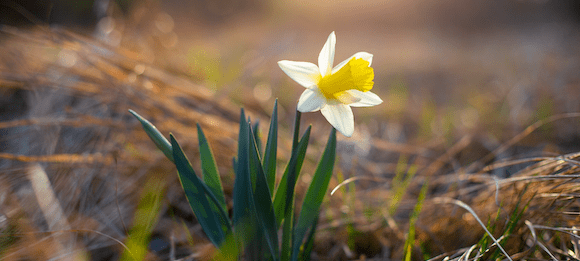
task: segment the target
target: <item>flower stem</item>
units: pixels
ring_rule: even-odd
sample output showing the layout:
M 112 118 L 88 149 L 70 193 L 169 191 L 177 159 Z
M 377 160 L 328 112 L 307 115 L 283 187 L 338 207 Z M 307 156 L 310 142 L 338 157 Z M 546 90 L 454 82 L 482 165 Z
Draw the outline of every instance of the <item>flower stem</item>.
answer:
M 296 114 L 294 126 L 294 130 L 292 148 L 292 153 L 294 153 L 299 142 L 299 132 L 300 126 L 301 112 L 297 110 L 296 109 Z

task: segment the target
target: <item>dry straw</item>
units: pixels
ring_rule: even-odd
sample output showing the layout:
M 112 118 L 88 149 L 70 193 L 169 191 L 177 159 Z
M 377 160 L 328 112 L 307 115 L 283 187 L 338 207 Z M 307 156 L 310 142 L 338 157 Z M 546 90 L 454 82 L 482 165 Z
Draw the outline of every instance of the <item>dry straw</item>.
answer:
M 132 108 L 151 121 L 162 131 L 185 137 L 196 134 L 195 122 L 201 123 L 214 152 L 222 178 L 230 167 L 237 135 L 238 107 L 225 99 L 218 99 L 207 89 L 156 67 L 140 56 L 140 51 L 112 48 L 88 38 L 59 29 L 25 30 L 1 27 L 0 86 L 1 102 L 16 110 L 3 111 L 0 123 L 0 187 L 0 252 L 4 260 L 47 260 L 63 256 L 45 249 L 66 249 L 69 234 L 77 240 L 70 256 L 83 252 L 97 260 L 118 258 L 127 236 L 143 184 L 152 176 L 172 172 L 173 168 L 155 148 L 137 122 L 126 110 Z M 379 260 L 401 260 L 405 254 L 404 245 L 408 231 L 408 222 L 423 184 L 429 178 L 429 189 L 416 224 L 416 238 L 410 251 L 414 260 L 475 260 L 502 259 L 571 260 L 580 259 L 578 229 L 580 188 L 577 181 L 579 177 L 579 153 L 492 161 L 548 122 L 577 120 L 578 114 L 571 113 L 553 116 L 533 125 L 472 165 L 454 167 L 453 162 L 461 153 L 471 149 L 477 137 L 465 137 L 446 149 L 443 145 L 423 146 L 390 143 L 383 140 L 370 140 L 376 153 L 397 153 L 409 157 L 397 163 L 383 163 L 360 158 L 353 168 L 359 176 L 354 177 L 332 178 L 330 187 L 341 185 L 323 206 L 314 252 L 319 258 L 374 257 Z M 172 253 L 184 253 L 184 257 L 203 256 L 209 244 L 189 211 L 176 177 L 167 177 L 167 192 L 160 210 L 160 219 L 154 233 L 171 244 Z M 39 206 L 49 193 L 60 202 L 60 211 L 48 212 Z M 181 146 L 196 159 L 196 139 L 183 139 Z M 41 186 L 27 174 L 33 168 L 51 183 L 41 182 L 45 192 L 38 192 Z M 57 57 L 63 52 L 76 57 L 74 67 Z M 280 157 L 287 156 L 291 148 L 281 137 Z M 516 167 L 507 177 L 494 179 L 493 173 Z M 454 204 L 441 204 L 441 198 L 465 203 L 463 209 Z M 405 185 L 400 194 L 392 181 L 399 171 L 398 185 Z M 232 189 L 231 183 L 223 182 L 227 201 Z M 506 253 L 485 233 L 487 228 Z M 258 111 L 248 110 L 255 117 L 266 117 Z M 54 222 L 57 216 L 66 216 L 66 222 Z M 195 168 L 200 168 L 199 162 L 193 162 Z M 392 213 L 389 206 L 398 206 Z

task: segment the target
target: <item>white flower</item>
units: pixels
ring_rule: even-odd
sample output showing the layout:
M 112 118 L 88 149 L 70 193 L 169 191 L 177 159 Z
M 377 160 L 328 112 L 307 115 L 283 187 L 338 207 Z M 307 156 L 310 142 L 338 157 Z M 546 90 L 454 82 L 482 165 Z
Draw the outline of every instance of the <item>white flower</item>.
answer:
M 318 66 L 308 62 L 299 62 L 283 60 L 277 63 L 288 76 L 301 85 L 307 88 L 300 97 L 297 108 L 301 112 L 314 112 L 319 110 L 332 126 L 349 138 L 354 132 L 354 119 L 351 107 L 368 107 L 380 104 L 382 100 L 375 94 L 369 91 L 373 88 L 374 71 L 370 66 L 372 62 L 372 54 L 365 52 L 358 52 L 333 68 L 336 38 L 333 31 L 329 36 L 318 57 Z

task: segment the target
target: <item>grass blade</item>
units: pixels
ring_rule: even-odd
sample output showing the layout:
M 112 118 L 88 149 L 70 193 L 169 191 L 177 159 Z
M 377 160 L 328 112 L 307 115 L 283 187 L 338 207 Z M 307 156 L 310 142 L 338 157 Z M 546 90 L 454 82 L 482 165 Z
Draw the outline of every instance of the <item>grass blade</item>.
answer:
M 505 256 L 508 260 L 512 261 L 511 257 L 510 256 L 504 249 L 499 242 L 487 228 L 480 219 L 475 212 L 470 206 L 459 200 L 448 198 L 442 198 L 438 197 L 433 199 L 433 202 L 437 204 L 448 203 L 454 204 L 468 211 L 476 220 L 486 233 Z
M 388 212 L 390 216 L 394 216 L 406 192 L 418 170 L 417 166 L 414 164 L 408 166 L 406 156 L 401 155 L 397 164 L 396 175 L 392 182 L 392 187 L 394 191 L 394 195 L 393 195 L 388 203 Z
M 415 243 L 416 223 L 422 208 L 423 203 L 426 197 L 428 189 L 428 182 L 426 181 L 423 185 L 419 194 L 417 202 L 413 211 L 410 218 L 409 225 L 409 232 L 408 232 L 404 247 L 404 261 L 410 261 L 412 254 L 412 249 Z
M 329 182 L 332 175 L 336 153 L 336 129 L 333 128 L 329 136 L 327 144 L 306 194 L 304 200 L 298 220 L 294 230 L 294 234 L 292 256 L 292 260 L 297 260 L 302 243 L 307 232 L 316 222 L 319 216 L 319 210 L 328 188 Z
M 275 102 L 269 129 L 268 138 L 264 154 L 263 165 L 264 171 L 269 189 L 271 195 L 273 195 L 275 187 L 276 171 L 277 145 L 278 122 L 277 111 L 277 99 Z
M 220 221 L 224 218 L 218 218 L 212 209 L 206 196 L 213 196 L 209 190 L 205 188 L 205 184 L 198 178 L 180 146 L 172 135 L 170 135 L 171 143 L 173 150 L 173 155 L 181 184 L 184 189 L 187 199 L 192 209 L 204 231 L 210 240 L 214 245 L 219 247 L 224 239 L 224 232 Z
M 167 158 L 173 162 L 174 161 L 173 156 L 172 148 L 169 142 L 159 131 L 152 123 L 145 119 L 134 111 L 133 110 L 129 110 L 130 113 L 139 120 L 147 134 L 157 147 L 157 148 L 161 150 Z
M 221 207 L 224 211 L 227 210 L 227 207 L 218 169 L 210 146 L 204 134 L 202 129 L 198 123 L 197 125 L 198 137 L 200 156 L 202 168 L 202 173 L 203 179 L 205 183 L 213 193 L 219 203 L 219 207 Z
M 165 181 L 159 177 L 153 177 L 146 182 L 146 183 L 142 193 L 142 196 L 139 202 L 135 213 L 134 224 L 129 233 L 126 243 L 127 249 L 123 252 L 120 260 L 127 261 L 144 260 L 148 251 L 148 246 L 151 234 L 159 219 L 159 211 L 161 204 L 161 200 L 165 190 Z

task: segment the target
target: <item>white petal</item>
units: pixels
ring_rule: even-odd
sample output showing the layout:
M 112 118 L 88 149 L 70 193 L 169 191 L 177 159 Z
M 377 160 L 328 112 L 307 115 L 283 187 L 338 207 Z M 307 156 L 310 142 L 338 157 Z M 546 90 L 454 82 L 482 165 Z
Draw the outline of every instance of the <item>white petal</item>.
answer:
M 334 59 L 336 39 L 335 32 L 333 31 L 329 36 L 319 55 L 318 60 L 318 64 L 320 69 L 320 73 L 323 77 L 330 73 L 332 69 Z
M 301 85 L 307 88 L 315 85 L 319 82 L 321 78 L 318 67 L 315 64 L 307 62 L 299 62 L 283 60 L 278 62 L 278 64 L 280 67 L 288 76 Z
M 347 59 L 343 61 L 335 67 L 332 69 L 332 73 L 338 72 L 337 71 L 341 68 L 353 58 L 361 58 L 369 62 L 369 66 L 371 66 L 373 57 L 373 55 L 369 53 L 365 52 L 359 52 L 357 53 L 356 53 Z
M 368 107 L 377 105 L 382 103 L 383 101 L 380 97 L 373 93 L 369 91 L 365 92 L 362 92 L 358 90 L 348 90 L 346 92 L 355 97 L 360 99 L 359 101 L 349 104 L 350 106 L 357 107 Z
M 351 137 L 354 131 L 354 119 L 352 109 L 348 105 L 340 104 L 332 105 L 328 104 L 322 108 L 321 112 L 325 118 L 329 121 L 330 124 L 345 136 Z
M 345 91 L 338 94 L 335 94 L 335 97 L 342 103 L 348 105 L 359 102 L 362 99 L 358 97 L 349 93 L 348 91 Z
M 311 89 L 306 89 L 302 94 L 298 102 L 297 110 L 301 112 L 314 112 L 320 110 L 326 103 L 326 99 L 320 91 L 316 87 Z

